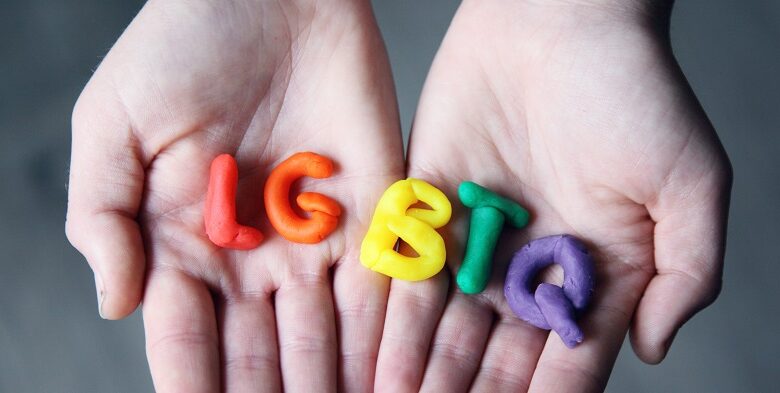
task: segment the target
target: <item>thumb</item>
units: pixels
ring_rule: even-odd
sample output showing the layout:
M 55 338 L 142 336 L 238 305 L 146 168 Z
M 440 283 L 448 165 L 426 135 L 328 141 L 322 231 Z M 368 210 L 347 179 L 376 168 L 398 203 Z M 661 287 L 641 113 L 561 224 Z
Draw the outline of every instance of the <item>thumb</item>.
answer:
M 732 180 L 731 168 L 724 153 L 697 157 L 694 165 L 680 167 L 706 168 L 698 174 L 686 169 L 676 170 L 669 176 L 656 201 L 647 207 L 656 224 L 654 231 L 656 274 L 649 283 L 635 313 L 631 334 L 632 345 L 639 358 L 645 362 L 655 364 L 663 360 L 679 328 L 696 313 L 710 304 L 717 298 L 721 287 L 728 207 Z
M 86 258 L 95 275 L 95 280 L 98 297 L 98 309 L 101 317 L 108 319 L 120 319 L 132 313 L 141 300 L 145 260 L 143 245 L 136 217 L 143 192 L 144 168 L 140 159 L 139 146 L 133 134 L 127 116 L 111 92 L 90 87 L 95 81 L 94 76 L 80 97 L 74 109 L 72 124 L 72 144 L 66 231 L 69 240 Z

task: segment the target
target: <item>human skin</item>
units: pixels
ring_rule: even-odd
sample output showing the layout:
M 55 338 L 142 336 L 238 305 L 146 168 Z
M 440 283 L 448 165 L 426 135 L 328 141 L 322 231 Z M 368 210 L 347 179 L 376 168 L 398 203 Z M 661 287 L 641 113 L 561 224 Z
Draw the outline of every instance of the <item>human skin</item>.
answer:
M 436 56 L 422 92 L 409 144 L 408 175 L 429 181 L 455 201 L 458 183 L 472 180 L 520 203 L 531 212 L 531 225 L 520 230 L 506 228 L 497 248 L 492 277 L 485 292 L 468 296 L 455 289 L 454 280 L 466 244 L 468 210 L 454 203 L 453 220 L 444 228 L 449 266 L 428 282 L 392 281 L 375 383 L 376 391 L 512 391 L 578 392 L 603 390 L 625 336 L 629 330 L 634 351 L 645 363 L 661 362 L 681 324 L 716 298 L 720 287 L 732 169 L 722 146 L 673 57 L 668 36 L 670 4 L 645 1 L 533 1 L 465 0 L 461 5 Z M 594 257 L 597 283 L 590 307 L 578 323 L 584 329 L 584 342 L 569 350 L 557 336 L 520 321 L 509 309 L 501 290 L 511 254 L 532 239 L 566 232 L 583 240 Z M 560 271 L 551 271 L 546 279 L 560 281 Z
M 372 386 L 390 279 L 362 267 L 358 260 L 360 244 L 374 206 L 386 187 L 404 176 L 403 152 L 393 85 L 383 44 L 368 1 L 301 1 L 267 2 L 244 0 L 226 2 L 155 0 L 148 2 L 102 61 L 79 98 L 73 113 L 73 138 L 66 231 L 70 240 L 86 257 L 95 274 L 101 316 L 115 320 L 132 313 L 142 299 L 148 361 L 157 392 L 270 391 L 367 391 Z M 261 200 L 264 181 L 275 165 L 299 151 L 314 151 L 333 160 L 337 171 L 328 179 L 301 179 L 299 189 L 327 194 L 344 210 L 337 230 L 315 245 L 295 244 L 280 237 L 270 225 Z M 260 247 L 248 251 L 220 249 L 208 240 L 202 220 L 211 160 L 222 152 L 234 155 L 239 165 L 238 222 L 261 229 L 265 238 Z

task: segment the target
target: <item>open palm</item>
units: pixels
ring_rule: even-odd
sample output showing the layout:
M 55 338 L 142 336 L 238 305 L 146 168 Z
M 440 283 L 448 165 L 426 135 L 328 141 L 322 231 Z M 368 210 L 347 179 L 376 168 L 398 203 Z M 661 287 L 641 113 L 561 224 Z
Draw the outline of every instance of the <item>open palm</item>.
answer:
M 317 391 L 370 389 L 381 334 L 389 280 L 360 266 L 356 257 L 374 205 L 385 188 L 403 175 L 403 157 L 393 87 L 385 52 L 369 6 L 361 2 L 284 2 L 217 2 L 149 1 L 105 58 L 79 99 L 73 117 L 73 148 L 67 230 L 70 240 L 84 253 L 96 275 L 101 315 L 114 320 L 133 312 L 142 297 L 149 363 L 157 391 L 194 392 L 268 390 Z M 299 182 L 301 190 L 322 192 L 338 202 L 343 210 L 338 229 L 318 245 L 292 244 L 270 228 L 262 203 L 262 185 L 273 167 L 297 151 L 313 151 L 332 159 L 337 167 L 332 178 Z M 234 251 L 215 247 L 204 234 L 203 212 L 211 159 L 222 153 L 234 154 L 239 164 L 238 222 L 259 228 L 266 237 L 254 251 Z
M 459 182 L 470 179 L 517 201 L 531 211 L 531 225 L 521 230 L 507 229 L 498 246 L 491 282 L 483 293 L 469 296 L 452 289 L 466 242 L 469 214 L 458 202 L 446 235 L 449 268 L 433 280 L 420 283 L 392 281 L 376 384 L 388 391 L 526 391 L 595 391 L 603 389 L 626 332 L 631 328 L 635 352 L 648 363 L 662 360 L 677 329 L 696 311 L 710 303 L 719 291 L 726 214 L 730 184 L 729 164 L 715 134 L 676 66 L 662 28 L 664 15 L 589 6 L 540 5 L 533 2 L 463 2 L 430 70 L 415 119 L 408 159 L 408 175 L 430 181 L 455 200 Z M 584 240 L 594 256 L 597 272 L 595 298 L 581 322 L 586 340 L 574 349 L 567 349 L 559 337 L 526 324 L 512 314 L 502 294 L 510 254 L 532 239 L 560 233 L 570 233 Z M 561 272 L 551 271 L 547 278 L 554 281 Z

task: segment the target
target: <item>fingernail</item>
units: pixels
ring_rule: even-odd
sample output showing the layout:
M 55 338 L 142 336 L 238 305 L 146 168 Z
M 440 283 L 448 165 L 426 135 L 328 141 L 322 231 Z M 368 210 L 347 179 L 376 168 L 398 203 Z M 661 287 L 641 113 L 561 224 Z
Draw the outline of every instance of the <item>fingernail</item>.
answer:
M 106 319 L 103 314 L 102 309 L 104 298 L 105 293 L 102 280 L 99 275 L 100 274 L 95 273 L 94 276 L 96 290 L 98 307 L 98 311 L 101 318 Z

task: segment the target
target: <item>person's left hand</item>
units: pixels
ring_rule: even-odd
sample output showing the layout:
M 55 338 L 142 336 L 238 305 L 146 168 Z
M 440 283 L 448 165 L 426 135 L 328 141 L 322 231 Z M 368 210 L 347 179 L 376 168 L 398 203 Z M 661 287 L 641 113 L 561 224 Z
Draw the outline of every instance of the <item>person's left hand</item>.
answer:
M 597 391 L 604 388 L 629 326 L 635 351 L 645 362 L 656 363 L 664 357 L 678 328 L 693 314 L 716 298 L 720 286 L 731 168 L 715 134 L 672 57 L 668 39 L 668 9 L 648 9 L 648 1 L 539 2 L 527 1 L 464 0 L 433 63 L 421 97 L 409 146 L 408 175 L 426 180 L 443 190 L 453 202 L 453 221 L 444 228 L 449 267 L 432 280 L 417 282 L 392 281 L 375 385 L 379 391 L 520 391 Z M 566 348 L 559 337 L 525 323 L 510 312 L 502 291 L 510 255 L 532 239 L 566 232 L 584 240 L 596 261 L 595 299 L 579 323 L 584 330 L 585 340 L 574 349 Z M 520 230 L 507 228 L 498 245 L 492 279 L 484 292 L 470 296 L 452 288 L 466 242 L 469 214 L 457 200 L 457 186 L 464 180 L 472 180 L 520 203 L 531 212 L 531 225 Z

